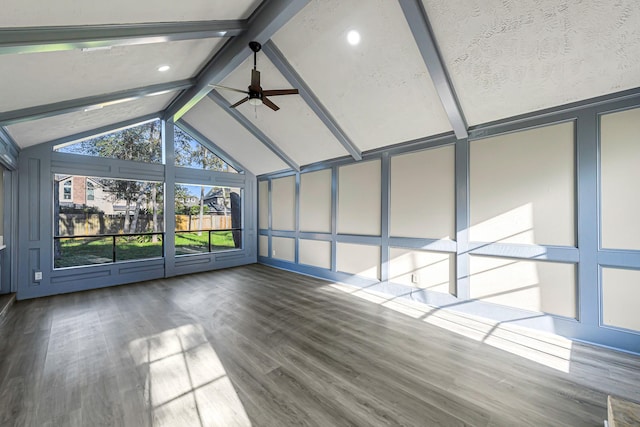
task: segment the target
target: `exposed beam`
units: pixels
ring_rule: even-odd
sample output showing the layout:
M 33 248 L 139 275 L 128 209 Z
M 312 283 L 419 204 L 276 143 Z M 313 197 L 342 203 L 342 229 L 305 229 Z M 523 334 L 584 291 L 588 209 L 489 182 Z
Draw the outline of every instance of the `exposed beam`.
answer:
M 255 137 L 292 169 L 296 171 L 300 171 L 300 166 L 283 151 L 266 135 L 236 109 L 230 107 L 231 104 L 221 95 L 216 91 L 211 91 L 208 95 L 210 99 L 211 99 L 240 124 Z
M 247 29 L 247 20 L 229 20 L 227 21 L 206 21 L 128 24 L 70 26 L 4 28 L 0 29 L 0 54 L 15 54 L 101 48 L 175 41 L 207 38 L 236 36 Z
M 8 132 L 4 127 L 0 126 L 0 163 L 2 164 L 10 170 L 15 170 L 17 166 L 17 158 L 19 151 L 19 147 Z
M 53 147 L 88 138 L 102 135 L 132 126 L 136 124 L 141 123 L 160 118 L 162 112 L 157 112 L 108 125 L 103 126 L 63 137 L 47 142 L 45 143 L 52 147 Z
M 331 132 L 345 149 L 354 159 L 358 161 L 362 159 L 361 150 L 355 145 L 341 128 L 325 107 L 321 103 L 302 78 L 294 69 L 277 47 L 273 41 L 269 41 L 263 45 L 263 51 L 270 60 L 293 87 L 299 90 L 300 95 L 312 110 Z
M 241 171 L 250 171 L 212 141 L 201 133 L 191 125 L 182 119 L 174 124 L 183 131 L 188 134 L 198 142 L 213 152 L 229 165 L 235 169 Z
M 311 0 L 270 0 L 262 3 L 255 13 L 249 18 L 247 30 L 231 40 L 214 56 L 199 75 L 195 86 L 181 94 L 166 110 L 164 119 L 177 121 L 199 101 L 211 91 L 209 84 L 218 84 L 252 54 L 247 44 L 253 40 L 257 41 L 263 44 L 307 4 Z
M 100 95 L 81 98 L 21 109 L 0 113 L 0 125 L 8 125 L 26 121 L 35 120 L 72 112 L 99 109 L 105 106 L 111 105 L 134 100 L 148 96 L 158 95 L 170 92 L 187 89 L 193 86 L 194 79 L 184 80 L 159 84 Z
M 464 115 L 436 43 L 433 31 L 430 24 L 425 10 L 421 0 L 399 0 L 399 2 L 429 73 L 457 138 L 462 139 L 467 138 L 468 134 L 467 129 L 468 127 Z

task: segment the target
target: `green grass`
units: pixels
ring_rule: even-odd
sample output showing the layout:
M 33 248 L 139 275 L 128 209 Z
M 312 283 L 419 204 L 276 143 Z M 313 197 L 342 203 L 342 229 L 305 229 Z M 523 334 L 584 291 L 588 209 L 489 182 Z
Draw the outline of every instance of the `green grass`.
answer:
M 94 238 L 70 239 L 63 238 L 59 240 L 59 255 L 55 260 L 55 268 L 111 263 L 113 259 L 113 237 L 96 237 Z M 116 236 L 116 261 L 144 259 L 162 256 L 162 237 L 158 236 L 157 242 L 153 242 L 151 236 Z M 203 232 L 177 233 L 175 243 L 176 255 L 182 255 L 208 252 L 208 231 Z M 211 252 L 235 249 L 232 232 L 228 231 L 211 233 Z
M 175 247 L 176 249 L 176 255 L 190 254 L 208 252 L 208 234 L 207 230 L 202 232 L 176 233 Z M 232 231 L 225 231 L 221 232 L 211 232 L 211 251 L 217 251 L 235 249 L 235 245 L 233 239 Z

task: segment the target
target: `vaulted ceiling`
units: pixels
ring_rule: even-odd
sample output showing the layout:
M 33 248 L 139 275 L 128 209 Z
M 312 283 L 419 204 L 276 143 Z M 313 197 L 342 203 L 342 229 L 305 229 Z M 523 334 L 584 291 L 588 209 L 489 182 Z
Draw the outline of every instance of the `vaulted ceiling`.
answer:
M 186 123 L 257 175 L 348 155 L 359 160 L 361 152 L 450 132 L 464 138 L 469 127 L 564 104 L 640 87 L 640 4 L 635 0 L 534 0 L 519 2 L 504 0 L 264 0 L 183 0 L 179 4 L 153 1 L 4 0 L 0 26 L 0 132 L 23 148 L 116 125 L 128 120 L 153 115 Z M 234 110 L 228 107 L 244 95 L 210 87 L 210 83 L 246 89 L 253 61 L 247 42 L 255 39 L 264 45 L 257 59 L 264 89 L 298 87 L 300 95 L 273 97 L 280 111 L 244 103 Z M 360 44 L 350 45 L 346 35 L 354 29 L 360 34 Z M 170 66 L 168 72 L 157 71 L 162 64 Z

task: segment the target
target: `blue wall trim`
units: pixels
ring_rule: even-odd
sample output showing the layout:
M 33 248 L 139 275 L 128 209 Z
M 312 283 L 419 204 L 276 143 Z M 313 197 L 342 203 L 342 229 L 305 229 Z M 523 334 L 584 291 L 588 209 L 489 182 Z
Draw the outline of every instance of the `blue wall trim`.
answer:
M 256 263 L 256 197 L 255 176 L 249 172 L 238 174 L 176 168 L 174 158 L 174 123 L 163 121 L 163 164 L 154 164 L 86 156 L 52 151 L 55 142 L 27 148 L 20 153 L 18 174 L 20 199 L 17 206 L 22 220 L 18 222 L 19 253 L 15 258 L 20 260 L 17 270 L 17 299 L 24 299 L 97 288 L 247 264 Z M 53 173 L 165 182 L 164 206 L 165 253 L 163 258 L 158 258 L 99 265 L 60 269 L 53 269 Z M 243 191 L 242 202 L 244 206 L 242 250 L 185 257 L 175 257 L 174 191 L 177 178 L 183 178 L 187 183 L 237 187 Z M 34 271 L 42 271 L 44 280 L 34 281 Z
M 600 271 L 602 267 L 640 270 L 640 251 L 599 248 L 600 235 L 599 152 L 599 119 L 602 114 L 640 107 L 640 88 L 612 96 L 596 98 L 591 102 L 582 102 L 533 113 L 472 128 L 467 139 L 457 140 L 450 134 L 412 141 L 383 149 L 363 153 L 363 160 L 380 159 L 382 171 L 381 232 L 379 236 L 343 235 L 336 233 L 337 215 L 337 169 L 341 166 L 355 163 L 351 158 L 341 158 L 304 166 L 301 171 L 308 172 L 330 168 L 332 172 L 332 233 L 301 233 L 298 229 L 291 231 L 264 229 L 259 231 L 260 235 L 319 240 L 331 242 L 331 269 L 324 269 L 260 256 L 258 261 L 264 264 L 343 283 L 351 284 L 386 293 L 393 297 L 409 298 L 439 307 L 444 307 L 505 322 L 515 323 L 556 333 L 570 338 L 640 354 L 640 332 L 602 325 L 602 304 Z M 577 247 L 469 241 L 470 144 L 479 139 L 566 122 L 573 122 L 575 131 L 576 234 Z M 455 240 L 427 239 L 389 236 L 389 192 L 390 174 L 388 163 L 392 156 L 451 144 L 455 144 L 455 169 L 456 233 Z M 470 299 L 469 278 L 469 262 L 471 256 L 486 256 L 526 260 L 575 264 L 577 273 L 577 319 L 569 319 L 544 313 L 531 312 Z M 388 282 L 389 247 L 417 249 L 455 254 L 456 286 L 455 296 L 440 294 Z M 338 272 L 336 268 L 336 246 L 338 242 L 375 245 L 381 246 L 381 282 Z M 270 181 L 274 178 L 300 174 L 293 171 L 283 171 L 259 176 L 260 180 Z

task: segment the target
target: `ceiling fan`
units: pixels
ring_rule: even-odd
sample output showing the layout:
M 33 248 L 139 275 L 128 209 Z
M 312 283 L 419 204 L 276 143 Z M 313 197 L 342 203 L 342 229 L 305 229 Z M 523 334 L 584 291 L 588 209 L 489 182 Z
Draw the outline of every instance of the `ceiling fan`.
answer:
M 248 95 L 241 100 L 230 106 L 230 108 L 234 108 L 248 101 L 252 105 L 257 106 L 263 104 L 275 111 L 281 109 L 269 99 L 268 96 L 293 95 L 299 93 L 298 89 L 287 89 L 263 90 L 260 84 L 260 73 L 256 68 L 257 54 L 261 49 L 261 43 L 254 41 L 249 42 L 250 49 L 254 52 L 254 66 L 251 72 L 251 83 L 247 90 L 242 90 L 214 84 L 210 85 L 216 88 L 233 91 Z

